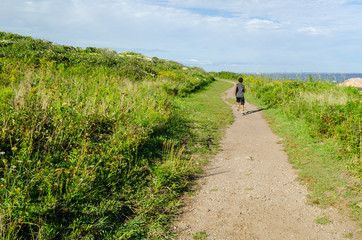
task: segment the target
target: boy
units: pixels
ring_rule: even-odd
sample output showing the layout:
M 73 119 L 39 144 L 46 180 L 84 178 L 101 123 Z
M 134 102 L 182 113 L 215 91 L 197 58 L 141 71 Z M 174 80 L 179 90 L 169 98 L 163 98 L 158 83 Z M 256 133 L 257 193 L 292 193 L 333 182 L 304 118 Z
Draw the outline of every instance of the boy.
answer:
M 241 76 L 238 80 L 238 82 L 235 86 L 235 90 L 234 92 L 236 99 L 237 104 L 237 108 L 239 111 L 239 106 L 241 106 L 241 112 L 244 116 L 245 115 L 244 108 L 245 100 L 244 96 L 245 90 L 245 86 L 241 83 L 243 82 L 243 78 Z

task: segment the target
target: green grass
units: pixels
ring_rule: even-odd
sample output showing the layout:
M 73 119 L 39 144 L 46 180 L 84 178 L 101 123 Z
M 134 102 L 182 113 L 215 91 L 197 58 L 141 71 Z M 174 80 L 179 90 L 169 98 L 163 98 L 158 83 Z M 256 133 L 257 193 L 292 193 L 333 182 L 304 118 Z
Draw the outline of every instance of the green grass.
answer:
M 323 225 L 327 225 L 333 222 L 330 220 L 328 216 L 324 215 L 323 216 L 316 218 L 315 221 L 317 224 Z
M 56 45 L 44 40 L 38 40 L 10 33 L 0 32 L 0 142 L 0 239 L 165 239 L 171 236 L 168 226 L 180 203 L 180 196 L 190 188 L 190 177 L 199 169 L 197 164 L 206 160 L 196 154 L 211 153 L 217 146 L 219 131 L 232 117 L 229 109 L 223 106 L 218 94 L 226 85 L 214 81 L 213 76 L 198 68 L 188 68 L 178 63 L 156 58 L 149 58 L 137 53 L 117 53 L 112 50 L 89 47 L 85 49 Z M 205 91 L 212 91 L 215 96 L 208 98 L 193 93 L 201 93 Z M 215 104 L 216 108 L 204 115 L 209 103 Z
M 344 233 L 344 237 L 348 239 L 352 239 L 353 237 L 353 233 L 346 233 L 345 235 Z
M 175 109 L 174 115 L 167 127 L 161 130 L 154 136 L 157 141 L 166 141 L 165 152 L 167 161 L 160 162 L 154 167 L 156 175 L 153 179 L 154 188 L 153 192 L 157 193 L 165 191 L 164 185 L 168 188 L 163 200 L 158 200 L 160 205 L 155 205 L 154 207 L 168 209 L 164 215 L 157 213 L 152 220 L 150 229 L 154 229 L 155 232 L 149 231 L 147 235 L 149 239 L 166 239 L 172 235 L 167 228 L 168 224 L 172 221 L 172 216 L 177 213 L 179 207 L 183 202 L 179 200 L 181 194 L 190 190 L 192 174 L 199 172 L 199 167 L 207 162 L 209 156 L 215 153 L 219 147 L 218 143 L 226 128 L 233 120 L 232 112 L 228 106 L 220 99 L 220 94 L 233 85 L 220 81 L 216 81 L 199 91 L 191 94 L 186 97 L 174 99 Z M 153 207 L 148 193 L 142 202 L 143 208 L 149 204 L 152 211 Z M 187 161 L 183 161 L 186 157 Z
M 187 188 L 187 176 L 193 172 L 190 162 L 190 157 L 185 154 L 182 146 L 160 138 L 163 129 L 172 129 L 171 122 L 179 119 L 172 99 L 184 96 L 212 82 L 213 78 L 201 69 L 185 67 L 177 63 L 132 53 L 119 54 L 111 50 L 92 48 L 83 49 L 56 45 L 49 42 L 0 31 L 0 122 L 2 130 L 0 134 L 0 229 L 0 238 L 17 239 L 37 238 L 42 239 L 64 238 L 91 239 L 112 239 L 116 237 L 130 238 L 157 235 L 165 226 L 177 195 Z M 155 217 L 158 224 L 153 224 Z
M 229 106 L 224 103 L 220 96 L 221 93 L 233 86 L 232 84 L 218 80 L 211 85 L 204 87 L 204 89 L 196 94 L 192 94 L 185 98 L 179 99 L 176 100 L 176 105 L 180 113 L 187 118 L 188 126 L 192 129 L 191 134 L 197 138 L 202 140 L 197 142 L 189 141 L 187 142 L 188 146 L 201 155 L 202 154 L 210 150 L 219 149 L 218 142 L 223 133 L 222 129 L 225 129 L 227 125 L 232 123 L 233 119 Z
M 196 240 L 206 240 L 208 236 L 206 233 L 207 232 L 201 231 L 203 232 L 197 232 L 193 234 L 192 235 L 193 239 Z

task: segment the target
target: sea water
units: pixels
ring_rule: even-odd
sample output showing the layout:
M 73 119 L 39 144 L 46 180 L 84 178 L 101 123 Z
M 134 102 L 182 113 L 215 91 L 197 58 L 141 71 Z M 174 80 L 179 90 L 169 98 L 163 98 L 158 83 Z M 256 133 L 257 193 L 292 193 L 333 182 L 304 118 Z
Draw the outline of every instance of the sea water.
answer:
M 317 80 L 323 80 L 331 82 L 342 82 L 351 78 L 362 78 L 362 73 L 306 73 L 302 72 L 304 73 L 262 73 L 259 75 L 265 75 L 275 80 L 291 79 L 296 80 L 312 80 L 310 79 Z

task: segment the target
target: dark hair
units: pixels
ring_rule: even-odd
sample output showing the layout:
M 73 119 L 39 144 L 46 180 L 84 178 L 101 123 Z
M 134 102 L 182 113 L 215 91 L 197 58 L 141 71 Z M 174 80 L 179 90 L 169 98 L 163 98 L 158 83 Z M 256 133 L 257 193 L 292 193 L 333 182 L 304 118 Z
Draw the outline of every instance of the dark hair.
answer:
M 241 76 L 238 80 L 238 82 L 242 83 L 243 82 L 243 78 Z

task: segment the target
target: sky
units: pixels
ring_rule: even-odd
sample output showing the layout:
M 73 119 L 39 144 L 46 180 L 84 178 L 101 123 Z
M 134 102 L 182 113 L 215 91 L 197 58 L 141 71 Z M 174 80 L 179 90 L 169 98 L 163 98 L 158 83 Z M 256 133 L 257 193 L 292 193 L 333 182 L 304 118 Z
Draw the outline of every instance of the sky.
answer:
M 362 73 L 362 0 L 156 0 L 0 0 L 0 31 L 10 32 L 50 41 L 56 44 L 85 48 L 86 47 L 109 48 L 119 52 L 130 51 L 144 54 L 149 57 L 156 57 L 176 61 L 188 66 L 197 66 L 209 71 L 229 71 L 239 73 L 269 73 L 276 72 L 287 73 L 291 72 L 344 73 Z

